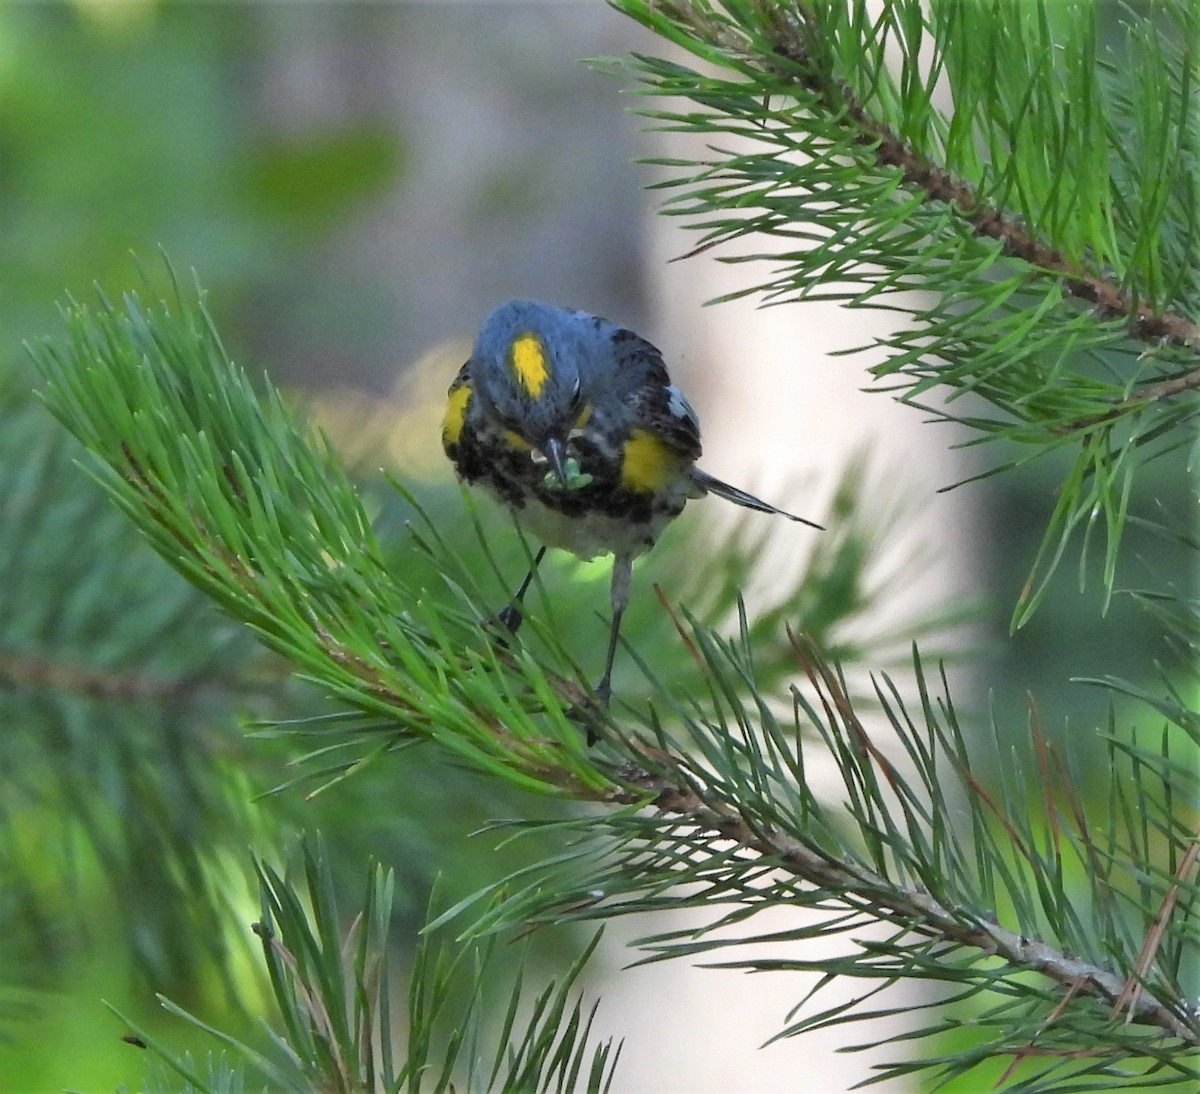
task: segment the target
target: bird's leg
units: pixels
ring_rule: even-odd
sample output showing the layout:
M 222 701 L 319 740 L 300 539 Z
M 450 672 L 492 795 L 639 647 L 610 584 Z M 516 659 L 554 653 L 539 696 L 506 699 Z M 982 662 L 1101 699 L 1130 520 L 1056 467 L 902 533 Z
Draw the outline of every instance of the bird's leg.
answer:
M 531 567 L 511 601 L 498 614 L 499 621 L 510 633 L 515 634 L 523 621 L 522 605 L 525 596 L 532 582 L 546 551 L 546 546 L 542 545 L 534 556 Z
M 603 706 L 607 706 L 611 696 L 611 679 L 618 642 L 621 620 L 629 599 L 631 582 L 632 560 L 629 555 L 617 555 L 614 561 L 611 584 L 610 597 L 612 620 L 604 672 L 600 681 L 595 690 L 598 699 Z

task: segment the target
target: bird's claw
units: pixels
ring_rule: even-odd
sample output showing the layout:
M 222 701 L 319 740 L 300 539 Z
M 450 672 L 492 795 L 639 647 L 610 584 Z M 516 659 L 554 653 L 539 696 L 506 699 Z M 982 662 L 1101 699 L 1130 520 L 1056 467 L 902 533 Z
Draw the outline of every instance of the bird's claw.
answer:
M 515 604 L 508 604 L 497 613 L 496 620 L 511 634 L 516 634 L 523 621 L 523 613 L 520 607 Z
M 564 713 L 569 720 L 582 726 L 586 733 L 586 742 L 589 747 L 595 744 L 599 737 L 598 728 L 609 708 L 611 696 L 611 685 L 609 680 L 602 680 L 595 690 L 594 696 L 571 705 Z

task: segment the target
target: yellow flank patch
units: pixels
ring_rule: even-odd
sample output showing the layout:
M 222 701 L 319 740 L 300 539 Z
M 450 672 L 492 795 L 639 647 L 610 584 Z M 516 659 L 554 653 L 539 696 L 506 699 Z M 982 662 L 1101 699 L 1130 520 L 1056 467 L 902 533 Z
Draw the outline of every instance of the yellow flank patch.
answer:
M 511 352 L 512 366 L 518 381 L 533 399 L 539 398 L 548 377 L 548 364 L 543 344 L 535 334 L 527 332 L 518 336 L 513 342 Z
M 680 472 L 681 461 L 678 453 L 662 442 L 656 435 L 642 429 L 634 429 L 623 447 L 623 456 L 621 466 L 621 482 L 624 487 L 635 492 L 652 493 L 660 489 Z
M 443 419 L 442 430 L 443 447 L 447 450 L 458 443 L 464 424 L 466 411 L 473 391 L 469 384 L 464 383 L 451 389 Z
M 505 429 L 503 435 L 508 444 L 514 449 L 525 452 L 532 450 L 532 445 L 513 429 Z
M 590 403 L 585 405 L 578 415 L 573 426 L 574 429 L 583 429 L 590 418 L 592 413 L 592 406 Z

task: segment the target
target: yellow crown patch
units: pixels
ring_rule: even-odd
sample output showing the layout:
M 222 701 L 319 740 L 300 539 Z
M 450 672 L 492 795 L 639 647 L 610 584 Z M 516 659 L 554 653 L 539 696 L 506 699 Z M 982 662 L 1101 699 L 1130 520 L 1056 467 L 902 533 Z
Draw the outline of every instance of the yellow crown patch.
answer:
M 548 363 L 543 343 L 533 332 L 524 332 L 513 341 L 511 352 L 511 362 L 513 371 L 519 383 L 530 396 L 535 399 L 539 398 L 548 378 Z

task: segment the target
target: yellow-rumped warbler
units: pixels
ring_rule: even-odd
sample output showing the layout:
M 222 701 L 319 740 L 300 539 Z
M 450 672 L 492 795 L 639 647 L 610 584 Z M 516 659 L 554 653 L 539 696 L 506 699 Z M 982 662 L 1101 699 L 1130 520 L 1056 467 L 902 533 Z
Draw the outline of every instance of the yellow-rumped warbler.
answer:
M 595 692 L 602 703 L 608 702 L 621 618 L 629 598 L 632 559 L 648 550 L 689 499 L 712 493 L 740 505 L 821 528 L 710 476 L 693 465 L 702 452 L 697 415 L 677 387 L 672 385 L 659 350 L 630 330 L 591 314 L 531 301 L 513 300 L 496 307 L 483 322 L 471 355 L 451 385 L 443 426 L 443 447 L 465 483 L 481 485 L 511 509 L 522 526 L 542 543 L 532 563 L 535 570 L 549 545 L 565 549 L 586 560 L 608 553 L 615 555 L 611 585 L 612 620 L 604 672 Z M 520 603 L 533 577 L 532 569 L 500 619 L 514 632 L 521 622 Z

